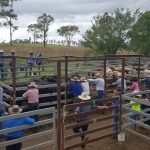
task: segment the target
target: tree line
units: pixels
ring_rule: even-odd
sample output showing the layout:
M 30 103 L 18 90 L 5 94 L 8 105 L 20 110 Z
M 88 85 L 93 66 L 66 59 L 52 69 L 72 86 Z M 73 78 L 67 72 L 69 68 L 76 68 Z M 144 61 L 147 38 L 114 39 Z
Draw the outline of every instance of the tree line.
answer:
M 102 14 L 98 14 L 93 17 L 92 24 L 91 28 L 86 31 L 82 38 L 80 42 L 84 47 L 90 48 L 98 54 L 115 54 L 118 49 L 120 48 L 137 51 L 143 54 L 149 54 L 150 52 L 149 47 L 150 49 L 150 11 L 142 12 L 138 9 L 134 11 L 128 10 L 130 9 L 125 10 L 123 8 L 117 9 L 111 13 L 106 12 Z M 50 25 L 54 22 L 54 18 L 48 14 L 44 13 L 38 17 L 35 23 L 27 26 L 27 31 L 32 34 L 34 43 L 36 43 L 38 39 L 41 39 L 45 48 L 48 40 L 48 33 Z M 0 24 L 2 26 L 9 26 L 10 32 L 10 45 L 12 45 L 12 34 L 19 28 L 13 24 L 13 20 L 17 20 L 17 14 L 14 13 L 13 4 L 16 0 L 0 0 L 0 5 L 1 9 L 0 14 L 1 19 Z M 70 45 L 72 39 L 74 35 L 80 33 L 79 27 L 75 25 L 65 25 L 67 26 L 62 26 L 57 30 L 57 34 L 65 38 L 67 45 Z

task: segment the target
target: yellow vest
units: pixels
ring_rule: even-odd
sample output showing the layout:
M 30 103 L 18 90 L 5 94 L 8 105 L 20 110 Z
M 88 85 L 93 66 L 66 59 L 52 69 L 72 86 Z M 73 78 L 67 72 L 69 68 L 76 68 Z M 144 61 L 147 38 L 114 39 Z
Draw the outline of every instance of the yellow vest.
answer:
M 132 104 L 131 108 L 133 109 L 131 110 L 140 111 L 141 111 L 141 104 L 139 104 L 133 101 L 130 101 L 130 104 Z

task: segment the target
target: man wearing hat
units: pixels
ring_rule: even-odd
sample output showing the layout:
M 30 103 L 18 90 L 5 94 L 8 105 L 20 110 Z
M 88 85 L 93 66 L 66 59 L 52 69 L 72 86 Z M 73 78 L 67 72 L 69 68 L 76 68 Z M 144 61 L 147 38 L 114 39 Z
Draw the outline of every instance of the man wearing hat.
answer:
M 34 119 L 27 117 L 22 117 L 24 118 L 20 118 L 10 119 L 8 120 L 3 123 L 3 128 L 5 129 L 12 128 L 28 124 L 31 125 L 35 124 L 35 123 Z M 23 137 L 24 133 L 24 132 L 21 128 L 21 131 L 19 128 L 19 130 L 11 132 L 5 133 L 4 136 L 5 136 L 7 141 L 8 141 L 16 139 Z M 14 106 L 8 108 L 8 112 L 12 115 L 17 114 L 22 112 L 22 107 L 21 109 L 18 105 L 14 105 Z M 6 146 L 6 150 L 21 150 L 22 146 L 22 144 L 20 141 L 19 143 L 11 144 L 13 145 Z
M 29 106 L 28 110 L 30 111 L 37 110 L 39 109 L 39 91 L 36 84 L 34 83 L 36 82 L 31 82 L 28 86 L 28 90 L 23 94 L 23 98 L 27 99 L 28 101 L 28 108 Z M 38 116 L 34 116 L 35 120 L 38 121 Z
M 112 84 L 112 85 L 116 85 L 116 89 L 118 92 L 118 89 L 122 88 L 122 83 L 121 85 L 122 81 L 122 74 L 119 72 L 117 75 L 117 79 L 118 77 L 117 81 Z M 125 93 L 127 89 L 126 80 L 124 78 L 124 93 Z
M 80 79 L 81 85 L 83 92 L 84 93 L 88 94 L 89 96 L 90 94 L 90 89 L 89 84 L 86 78 L 87 77 L 81 77 Z
M 74 77 L 70 80 L 72 81 L 69 86 L 69 91 L 73 97 L 73 101 L 75 102 L 78 96 L 81 95 L 82 91 L 83 92 L 79 78 L 75 76 L 76 77 Z
M 136 120 L 140 120 L 140 115 L 141 114 L 137 113 L 141 111 L 141 104 L 137 103 L 133 101 L 130 101 L 131 107 L 133 111 L 131 116 L 130 117 L 131 119 Z M 142 100 L 142 95 L 137 94 L 136 96 L 135 94 L 135 98 L 138 100 Z M 136 126 L 138 125 L 134 124 L 132 126 L 131 124 L 131 128 L 137 129 L 136 128 Z M 134 93 L 136 93 L 135 91 Z
M 101 77 L 103 76 L 99 73 L 96 73 L 95 77 L 96 75 L 96 79 L 89 79 L 87 80 L 96 84 L 96 88 L 97 94 L 96 98 L 100 100 L 99 101 L 99 105 L 103 106 L 104 104 L 104 102 L 99 99 L 101 99 L 105 98 L 104 97 L 104 93 L 105 83 L 104 78 Z
M 41 71 L 41 67 L 43 62 L 43 53 L 39 53 L 36 57 L 36 64 L 38 67 L 38 71 L 40 76 Z M 44 68 L 42 66 L 42 71 L 44 71 Z
M 0 70 L 1 80 L 4 81 L 4 75 L 5 77 L 4 72 L 4 58 L 5 60 L 4 55 L 4 51 L 2 50 L 0 50 Z
M 97 106 L 94 104 L 95 103 L 91 101 L 91 103 L 87 103 L 87 105 L 86 102 L 87 102 L 91 100 L 91 98 L 88 94 L 83 93 L 77 97 L 81 100 L 81 102 L 85 103 L 85 104 L 85 105 L 83 105 L 76 107 L 75 112 L 76 115 L 78 113 L 89 112 L 94 109 L 104 110 L 108 108 L 107 106 Z M 74 128 L 73 129 L 74 132 L 76 133 L 80 133 L 88 130 L 88 124 L 85 125 L 79 126 L 78 126 Z M 76 116 L 76 119 L 77 123 L 78 123 L 86 121 L 90 120 L 89 119 L 89 115 L 87 114 L 82 115 Z M 86 136 L 84 135 L 81 136 L 82 142 L 84 142 L 88 139 L 84 137 Z M 85 147 L 85 144 L 83 144 L 82 147 Z
M 146 88 L 146 90 L 150 90 L 150 73 L 146 73 L 148 74 L 145 74 L 145 78 L 141 80 L 140 81 L 140 82 L 145 84 Z
M 28 76 L 28 68 L 29 70 L 29 76 L 33 75 L 32 74 L 32 69 L 35 63 L 35 59 L 33 55 L 33 53 L 34 52 L 30 51 L 28 57 L 26 59 L 26 76 Z

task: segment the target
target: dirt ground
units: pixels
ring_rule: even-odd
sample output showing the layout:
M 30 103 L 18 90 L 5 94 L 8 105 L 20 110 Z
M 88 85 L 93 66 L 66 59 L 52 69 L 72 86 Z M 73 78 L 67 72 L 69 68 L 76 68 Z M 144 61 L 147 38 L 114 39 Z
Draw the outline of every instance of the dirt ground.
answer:
M 86 146 L 84 150 L 146 150 L 150 150 L 150 141 L 147 141 L 141 138 L 126 132 L 127 131 L 122 131 L 125 133 L 126 137 L 125 142 L 118 142 L 117 139 L 114 139 L 110 137 L 88 144 Z M 23 148 L 28 148 L 26 147 L 31 146 L 39 144 L 42 142 L 45 142 L 52 139 L 52 136 L 50 135 L 28 141 L 23 143 Z M 101 126 L 103 126 L 107 124 L 111 124 L 111 120 L 106 120 L 108 121 L 97 122 L 99 123 L 94 123 L 89 125 L 89 129 L 97 128 Z M 89 139 L 103 135 L 109 132 L 109 133 L 111 132 L 111 128 L 106 130 L 101 131 L 91 134 L 88 135 Z M 146 135 L 150 137 L 150 131 L 142 128 L 137 128 L 137 131 Z M 73 140 L 68 140 L 70 141 L 66 142 L 66 146 L 72 145 L 72 144 L 80 142 L 80 138 L 77 138 Z M 40 149 L 41 150 L 53 150 L 53 148 L 54 147 L 50 146 Z M 65 131 L 65 135 L 73 134 L 73 131 L 68 129 L 66 133 Z M 83 150 L 81 147 L 75 147 L 77 148 L 72 148 L 72 150 Z M 47 127 L 40 128 L 40 131 L 47 129 L 49 129 L 49 126 L 45 126 Z M 29 131 L 25 134 L 30 134 L 31 132 Z M 98 115 L 94 115 L 94 118 L 98 117 L 96 116 Z M 103 117 L 103 115 L 101 114 L 97 114 L 100 115 Z M 1 148 L 0 150 L 6 150 Z M 93 116 L 92 117 L 93 119 Z
M 125 131 L 122 132 L 124 132 L 126 137 L 125 142 L 118 142 L 117 139 L 113 139 L 112 137 L 109 137 L 99 141 L 93 143 L 87 144 L 84 150 L 136 150 L 150 150 L 150 141 L 145 140 L 132 134 Z M 106 135 L 104 134 L 109 133 L 113 130 L 111 129 L 112 128 L 108 129 L 91 134 L 88 135 L 89 139 L 89 140 L 93 138 L 97 137 L 101 135 Z M 108 121 L 97 122 L 99 123 L 94 123 L 89 125 L 89 129 L 97 128 L 101 126 L 103 126 L 107 124 L 111 124 L 111 120 L 106 120 Z M 37 144 L 43 140 L 43 141 L 47 140 L 51 138 L 51 136 L 47 136 L 47 137 L 40 138 L 40 139 L 35 141 L 31 141 L 24 143 L 24 147 L 34 144 Z M 150 131 L 142 128 L 137 128 L 137 131 L 141 133 L 150 137 Z M 66 146 L 72 145 L 72 144 L 80 142 L 80 138 L 77 138 L 72 140 L 72 139 L 67 141 L 66 144 Z M 103 114 L 93 114 L 91 118 L 97 118 L 97 116 L 103 117 Z M 73 134 L 73 131 L 71 130 L 67 130 L 65 133 L 65 135 Z M 42 150 L 52 150 L 52 147 L 50 146 L 48 147 L 42 148 Z M 75 147 L 77 148 L 72 148 L 72 150 L 82 150 L 82 148 L 80 147 Z M 107 115 L 109 114 L 104 114 Z M 70 122 L 69 123 L 70 125 Z

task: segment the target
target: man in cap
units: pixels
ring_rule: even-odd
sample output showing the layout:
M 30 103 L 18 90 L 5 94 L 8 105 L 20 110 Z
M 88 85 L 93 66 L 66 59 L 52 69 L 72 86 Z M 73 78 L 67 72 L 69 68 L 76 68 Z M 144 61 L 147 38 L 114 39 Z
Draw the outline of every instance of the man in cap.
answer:
M 28 57 L 26 59 L 26 76 L 28 76 L 28 68 L 29 70 L 29 76 L 32 76 L 32 69 L 35 63 L 35 57 L 34 59 L 33 53 L 34 52 L 30 51 Z
M 96 75 L 96 79 L 89 79 L 87 80 L 96 84 L 96 88 L 97 94 L 96 99 L 99 99 L 99 103 L 99 105 L 103 106 L 104 104 L 104 102 L 100 100 L 101 99 L 105 98 L 104 97 L 104 93 L 105 83 L 104 79 L 100 73 L 96 73 L 95 77 Z
M 105 110 L 107 110 L 108 107 L 106 106 L 96 106 L 94 102 L 91 101 L 91 103 L 86 103 L 91 100 L 91 98 L 88 94 L 82 93 L 82 94 L 77 97 L 81 100 L 81 102 L 85 103 L 85 105 L 77 106 L 75 110 L 75 114 L 79 113 L 88 112 L 89 112 L 94 109 Z M 88 130 L 88 124 L 86 124 L 84 125 L 78 126 L 74 128 L 73 129 L 74 132 L 76 133 L 80 133 Z M 81 114 L 83 115 L 76 116 L 76 119 L 77 123 L 84 122 L 84 121 L 88 121 L 89 119 L 89 115 L 87 114 Z M 83 144 L 82 143 L 82 148 L 86 147 L 85 146 L 84 142 L 89 138 L 85 138 L 85 135 L 82 135 L 81 137 Z
M 4 51 L 2 50 L 0 50 L 0 71 L 1 79 L 3 82 L 5 78 L 3 77 L 5 76 L 4 73 L 4 58 L 5 60 L 4 55 Z
M 34 119 L 27 117 L 22 117 L 24 118 L 20 118 L 10 119 L 8 120 L 3 123 L 3 128 L 5 129 L 12 128 L 28 124 L 31 125 L 35 124 L 35 123 Z M 20 138 L 24 135 L 24 131 L 22 129 L 20 130 L 19 130 L 11 132 L 5 133 L 4 136 L 5 136 L 7 141 L 9 141 Z M 8 112 L 12 115 L 17 114 L 22 112 L 22 107 L 21 109 L 18 105 L 14 105 L 14 106 L 8 108 Z M 22 146 L 22 143 L 21 142 L 17 142 L 17 143 L 10 145 L 6 146 L 6 150 L 21 150 Z

